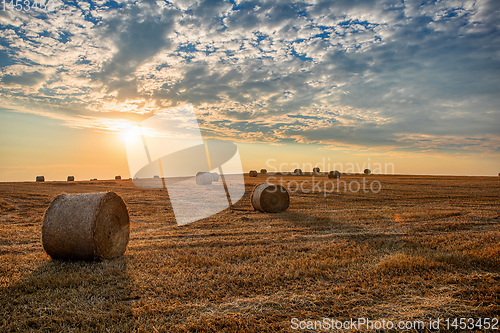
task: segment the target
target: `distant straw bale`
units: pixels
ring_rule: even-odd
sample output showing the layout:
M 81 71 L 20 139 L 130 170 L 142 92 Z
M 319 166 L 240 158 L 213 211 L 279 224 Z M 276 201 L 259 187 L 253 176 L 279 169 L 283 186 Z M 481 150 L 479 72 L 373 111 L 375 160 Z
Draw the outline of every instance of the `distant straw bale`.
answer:
M 256 186 L 253 191 L 250 199 L 253 207 L 257 210 L 262 212 L 273 213 L 282 212 L 288 209 L 290 201 L 289 194 L 287 190 L 283 186 L 266 183 L 264 183 Z
M 217 173 L 210 173 L 212 174 L 212 178 L 213 182 L 215 182 L 219 181 L 219 174 Z
M 196 183 L 199 185 L 209 185 L 212 183 L 213 177 L 211 173 L 209 172 L 198 172 L 196 175 Z
M 67 179 L 67 181 L 74 181 L 74 179 L 75 181 L 74 176 L 68 176 Z
M 315 167 L 314 169 L 313 167 L 313 173 L 319 174 L 320 172 L 320 168 L 319 167 Z
M 302 175 L 303 173 L 301 169 L 295 169 L 293 172 L 294 175 Z
M 110 259 L 120 256 L 125 252 L 129 237 L 130 226 L 127 208 L 122 198 L 112 191 L 107 193 L 65 194 L 58 195 L 50 204 L 44 215 L 42 227 L 42 244 L 45 251 L 54 259 L 92 260 L 101 259 Z
M 262 174 L 267 174 L 267 169 L 261 169 L 260 172 Z
M 257 177 L 258 174 L 256 170 L 252 170 L 249 172 L 249 176 L 252 177 Z
M 121 180 L 121 176 L 119 175 L 117 176 L 115 176 L 115 180 Z
M 333 179 L 341 178 L 340 177 L 340 172 L 336 170 L 334 171 L 330 171 L 328 174 L 328 178 Z
M 44 176 L 36 176 L 36 182 L 44 182 L 45 180 Z
M 365 169 L 364 172 L 364 174 L 368 175 L 371 174 L 371 170 L 369 169 Z

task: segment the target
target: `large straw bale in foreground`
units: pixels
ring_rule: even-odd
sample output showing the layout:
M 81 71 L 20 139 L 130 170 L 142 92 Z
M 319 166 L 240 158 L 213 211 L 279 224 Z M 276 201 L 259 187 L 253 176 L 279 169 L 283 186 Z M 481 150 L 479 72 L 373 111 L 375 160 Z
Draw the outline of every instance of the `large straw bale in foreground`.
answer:
M 125 252 L 129 238 L 130 226 L 127 208 L 122 198 L 112 191 L 107 193 L 67 194 L 61 194 L 52 201 L 45 213 L 42 228 L 42 242 L 44 250 L 54 259 L 68 259 L 83 260 L 110 259 L 120 256 Z
M 266 183 L 256 185 L 250 198 L 253 208 L 262 212 L 273 213 L 282 212 L 288 209 L 290 201 L 289 194 L 287 190 L 283 186 L 279 185 L 272 184 Z

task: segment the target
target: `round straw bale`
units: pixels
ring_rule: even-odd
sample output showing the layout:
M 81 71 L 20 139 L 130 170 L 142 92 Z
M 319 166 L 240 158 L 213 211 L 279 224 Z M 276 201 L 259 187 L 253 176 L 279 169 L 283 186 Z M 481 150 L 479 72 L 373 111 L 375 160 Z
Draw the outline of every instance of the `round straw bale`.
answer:
M 154 179 L 158 179 L 161 178 L 157 175 L 154 175 L 153 177 Z
M 209 172 L 198 172 L 196 175 L 196 184 L 199 185 L 209 185 L 212 183 L 213 177 L 211 173 Z
M 110 259 L 120 256 L 125 252 L 129 237 L 130 226 L 127 208 L 122 198 L 112 191 L 107 193 L 65 194 L 58 195 L 51 203 L 45 213 L 42 226 L 42 242 L 44 250 L 54 259 L 94 260 L 99 259 Z
M 249 172 L 249 176 L 252 177 L 257 177 L 258 174 L 256 170 L 252 170 Z
M 371 170 L 369 169 L 365 169 L 364 172 L 364 174 L 368 175 L 371 174 Z
M 267 169 L 261 169 L 260 172 L 262 174 L 267 174 Z
M 333 178 L 340 178 L 340 172 L 336 170 L 334 171 L 330 171 L 328 174 L 328 178 L 332 179 Z
M 44 176 L 36 176 L 36 182 L 44 182 L 45 180 Z
M 115 180 L 121 180 L 121 176 L 117 175 L 119 176 L 115 176 Z
M 315 167 L 314 169 L 313 167 L 313 173 L 320 173 L 320 168 L 319 167 Z
M 67 179 L 67 181 L 74 181 L 74 176 L 68 176 Z
M 253 207 L 257 210 L 262 212 L 273 213 L 282 212 L 288 209 L 290 200 L 288 191 L 284 187 L 280 185 L 271 184 L 267 183 L 263 183 L 256 186 L 253 191 L 251 197 L 251 202 Z
M 212 174 L 212 178 L 213 182 L 215 182 L 219 181 L 219 174 L 217 173 L 210 173 Z
M 295 169 L 293 172 L 294 175 L 302 175 L 303 173 L 301 169 Z

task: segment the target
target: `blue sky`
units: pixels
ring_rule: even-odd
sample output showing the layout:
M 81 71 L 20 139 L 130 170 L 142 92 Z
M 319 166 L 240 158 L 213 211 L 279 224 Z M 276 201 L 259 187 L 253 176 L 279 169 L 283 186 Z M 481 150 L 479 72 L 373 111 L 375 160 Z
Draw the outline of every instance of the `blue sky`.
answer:
M 173 106 L 193 103 L 204 135 L 249 144 L 307 145 L 356 154 L 376 153 L 401 157 L 446 156 L 457 159 L 467 158 L 489 164 L 482 174 L 493 172 L 500 167 L 500 102 L 500 1 L 388 1 L 217 1 L 55 1 L 48 11 L 0 10 L 0 113 L 16 113 L 51 119 L 62 127 L 117 134 L 130 124 Z

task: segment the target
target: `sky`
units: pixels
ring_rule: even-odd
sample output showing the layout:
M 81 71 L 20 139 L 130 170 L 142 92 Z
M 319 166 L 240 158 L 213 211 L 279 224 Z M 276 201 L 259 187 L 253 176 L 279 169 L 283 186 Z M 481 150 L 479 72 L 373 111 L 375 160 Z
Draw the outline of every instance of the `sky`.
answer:
M 391 164 L 397 174 L 498 175 L 500 168 L 500 0 L 454 1 L 351 0 L 329 1 L 218 1 L 62 1 L 52 0 L 45 8 L 0 6 L 0 181 L 34 180 L 37 175 L 43 175 L 49 180 L 62 180 L 73 174 L 76 179 L 130 177 L 122 134 L 132 125 L 173 107 L 192 103 L 204 138 L 232 141 L 238 146 L 244 170 L 327 162 L 344 165 Z

